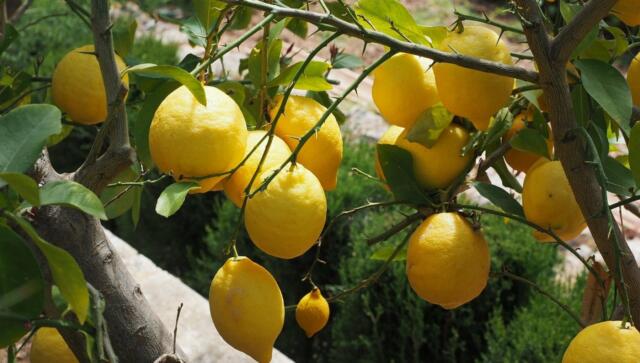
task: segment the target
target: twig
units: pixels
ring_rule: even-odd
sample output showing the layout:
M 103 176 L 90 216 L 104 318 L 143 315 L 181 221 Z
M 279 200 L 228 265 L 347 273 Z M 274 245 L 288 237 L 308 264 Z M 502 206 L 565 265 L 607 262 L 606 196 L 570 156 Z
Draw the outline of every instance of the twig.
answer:
M 459 21 L 466 21 L 466 20 L 478 22 L 494 26 L 499 28 L 504 31 L 508 31 L 519 34 L 524 34 L 523 30 L 519 28 L 514 27 L 498 22 L 492 20 L 488 17 L 486 13 L 483 12 L 484 17 L 480 17 L 470 14 L 466 14 L 462 13 L 457 10 L 455 10 L 453 14 L 457 16 Z
M 173 346 L 172 353 L 175 354 L 176 354 L 176 344 L 177 338 L 178 324 L 180 316 L 181 311 L 184 305 L 182 302 L 181 302 L 179 306 L 178 306 L 175 323 L 174 327 L 173 342 Z
M 404 52 L 432 59 L 437 62 L 450 63 L 477 70 L 520 79 L 534 83 L 538 82 L 538 73 L 519 66 L 508 65 L 453 53 L 444 52 L 427 46 L 401 41 L 377 31 L 363 29 L 356 25 L 338 18 L 330 14 L 325 14 L 273 5 L 257 0 L 221 0 L 227 3 L 246 6 L 269 12 L 276 15 L 303 19 L 313 24 L 318 25 L 330 26 L 343 33 L 359 39 L 384 45 L 397 52 Z
M 416 222 L 423 218 L 422 213 L 418 212 L 408 216 L 398 223 L 390 227 L 383 232 L 373 237 L 367 239 L 367 244 L 370 246 L 380 242 L 384 242 L 390 238 Z
M 26 0 L 21 4 L 19 8 L 17 8 L 11 16 L 9 20 L 9 22 L 14 23 L 19 20 L 19 19 L 33 3 L 33 0 Z

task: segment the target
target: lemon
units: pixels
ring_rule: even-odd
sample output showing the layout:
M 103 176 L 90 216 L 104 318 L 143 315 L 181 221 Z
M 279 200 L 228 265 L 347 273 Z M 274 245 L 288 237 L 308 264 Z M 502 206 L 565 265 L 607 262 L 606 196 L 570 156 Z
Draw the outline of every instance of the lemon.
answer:
M 505 161 L 515 170 L 526 173 L 531 166 L 542 157 L 540 155 L 512 148 L 505 153 Z M 511 139 L 519 132 L 526 127 L 526 123 L 531 121 L 531 116 L 526 112 L 522 112 L 514 118 L 512 126 L 505 134 L 503 138 L 505 142 Z M 553 146 L 550 134 L 547 140 L 547 150 L 550 156 Z
M 444 106 L 451 112 L 459 116 L 467 118 L 480 130 L 488 129 L 491 117 L 509 101 L 514 84 L 513 78 L 482 72 L 447 63 L 438 63 L 433 66 L 439 96 Z M 488 28 L 477 26 L 465 26 L 464 31 L 460 33 L 456 31 L 450 32 L 440 45 L 441 51 L 452 52 L 509 65 L 512 64 L 510 51 L 502 40 L 499 40 L 498 34 Z
M 333 190 L 336 186 L 338 169 L 342 159 L 343 145 L 340 128 L 332 113 L 326 120 L 321 128 L 305 143 L 297 157 L 297 161 L 316 175 L 325 190 Z M 285 109 L 276 126 L 275 133 L 287 143 L 292 151 L 297 147 L 299 138 L 309 132 L 320 119 L 327 109 L 316 101 L 310 98 L 299 96 L 289 96 Z M 274 118 L 280 106 L 283 97 L 279 94 L 274 100 L 275 105 L 270 111 L 271 118 Z
M 640 1 L 636 0 L 618 0 L 612 9 L 612 13 L 616 15 L 619 19 L 627 25 L 631 26 L 635 26 L 640 25 Z
M 327 201 L 322 187 L 315 175 L 301 165 L 297 165 L 292 168 L 289 166 L 281 171 L 269 184 L 265 190 L 257 193 L 254 197 L 247 201 L 245 215 L 245 225 L 250 238 L 257 247 L 269 255 L 285 259 L 295 258 L 303 254 L 316 242 L 325 224 L 327 208 Z M 258 185 L 273 173 L 273 170 L 267 170 L 260 176 Z
M 421 114 L 429 108 L 439 102 L 438 93 L 433 72 L 430 68 L 432 61 L 413 55 L 400 53 L 389 59 L 374 71 L 374 79 L 372 87 L 372 94 L 373 100 L 383 117 L 391 124 L 406 128 L 411 128 Z
M 539 161 L 530 168 L 524 182 L 522 194 L 524 214 L 528 220 L 546 229 L 552 229 L 562 240 L 570 240 L 578 236 L 586 226 L 585 220 L 576 201 L 560 161 L 549 161 L 545 159 Z M 555 241 L 549 235 L 534 230 L 534 237 L 540 241 L 546 242 Z
M 472 158 L 471 152 L 464 156 L 461 155 L 462 149 L 469 140 L 469 133 L 462 127 L 452 124 L 443 131 L 435 144 L 430 149 L 418 142 L 412 142 L 406 139 L 407 130 L 396 126 L 391 126 L 377 143 L 395 145 L 411 153 L 413 160 L 413 170 L 419 184 L 426 189 L 440 189 L 445 188 L 452 182 L 465 170 Z M 384 179 L 381 168 L 376 156 L 376 169 L 379 175 Z
M 636 328 L 628 325 L 624 328 L 621 321 L 606 321 L 595 324 L 589 326 L 584 329 L 572 340 L 564 354 L 562 363 L 635 363 L 640 361 L 640 334 Z
M 241 207 L 242 205 L 244 192 L 255 172 L 265 151 L 267 143 L 266 131 L 251 131 L 249 134 L 244 158 L 255 148 L 256 148 L 243 165 L 230 176 L 224 183 L 224 189 L 227 196 L 236 206 Z M 287 144 L 281 139 L 274 135 L 269 151 L 262 165 L 261 170 L 267 170 L 281 165 L 290 156 L 291 152 Z M 259 181 L 256 177 L 253 185 L 257 185 Z M 262 139 L 262 142 L 256 147 Z
M 446 309 L 453 309 L 470 301 L 479 295 L 486 286 L 490 268 L 490 259 L 488 245 L 480 231 L 474 229 L 468 221 L 458 213 L 438 213 L 430 216 L 417 228 L 410 238 L 407 252 L 406 271 L 409 282 L 413 290 L 423 299 L 433 304 L 439 305 Z
M 324 328 L 328 321 L 330 313 L 329 305 L 318 288 L 315 288 L 302 298 L 297 305 L 295 314 L 297 323 L 306 333 L 307 337 L 311 337 Z
M 44 328 L 39 328 L 33 338 L 30 355 L 30 361 L 33 363 L 49 363 L 53 362 L 60 363 L 77 363 L 78 361 L 74 354 L 67 345 L 63 338 L 55 328 L 43 327 Z
M 264 268 L 245 256 L 228 259 L 225 263 L 216 273 L 211 283 L 209 298 L 210 310 L 213 322 L 217 330 L 223 339 L 234 348 L 247 354 L 259 362 L 270 362 L 274 343 L 283 328 L 284 320 L 284 302 L 279 286 L 271 274 Z
M 629 85 L 631 92 L 633 100 L 633 105 L 640 107 L 640 54 L 638 54 L 633 60 L 629 68 L 627 75 L 627 81 Z
M 100 66 L 95 54 L 93 45 L 86 45 L 73 50 L 65 55 L 56 66 L 52 76 L 51 94 L 53 103 L 68 115 L 70 119 L 77 123 L 89 125 L 104 122 L 107 116 L 107 99 Z M 126 68 L 126 64 L 119 56 L 115 55 L 117 68 L 121 72 Z M 126 74 L 122 80 L 125 86 L 128 87 L 128 77 Z
M 240 109 L 233 99 L 217 88 L 205 86 L 207 106 L 200 104 L 185 86 L 176 89 L 165 98 L 156 111 L 149 130 L 149 144 L 152 158 L 161 172 L 170 174 L 177 179 L 192 177 L 202 177 L 229 171 L 242 160 L 245 150 L 248 134 L 244 118 Z M 200 180 L 200 192 L 205 192 L 213 188 L 225 176 L 217 176 Z

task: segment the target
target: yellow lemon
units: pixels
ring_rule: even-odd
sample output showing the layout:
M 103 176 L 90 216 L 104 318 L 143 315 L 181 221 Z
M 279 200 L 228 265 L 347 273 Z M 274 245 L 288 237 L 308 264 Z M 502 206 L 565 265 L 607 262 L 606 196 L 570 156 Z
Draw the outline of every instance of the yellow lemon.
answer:
M 327 323 L 329 318 L 330 312 L 329 304 L 323 296 L 321 292 L 318 288 L 315 288 L 302 298 L 297 305 L 295 314 L 297 323 L 306 333 L 307 337 L 311 337 L 321 330 Z
M 249 134 L 244 158 L 255 148 L 253 152 L 242 166 L 231 175 L 224 183 L 224 189 L 227 196 L 236 206 L 241 207 L 242 205 L 244 192 L 255 172 L 265 151 L 268 139 L 264 136 L 268 133 L 264 131 L 251 131 Z M 261 170 L 267 170 L 281 165 L 290 156 L 291 152 L 287 144 L 281 139 L 274 135 L 267 155 L 262 165 Z M 256 178 L 253 185 L 257 185 L 260 181 Z M 258 145 L 261 140 L 262 142 Z
M 210 310 L 213 322 L 217 330 L 223 339 L 234 348 L 247 354 L 260 363 L 270 362 L 274 343 L 283 328 L 284 320 L 284 303 L 280 289 L 276 281 L 268 271 L 248 258 L 243 256 L 228 259 L 225 263 L 216 273 L 211 283 L 209 298 Z
M 301 165 L 297 165 L 292 168 L 288 166 L 284 169 L 272 180 L 264 191 L 259 192 L 252 198 L 247 201 L 245 216 L 245 225 L 250 238 L 257 247 L 269 255 L 285 259 L 295 258 L 306 252 L 316 241 L 320 235 L 326 221 L 327 204 L 325 194 L 319 181 L 311 172 Z M 273 173 L 273 170 L 267 170 L 260 176 L 258 185 Z
M 439 96 L 444 106 L 451 112 L 459 116 L 467 118 L 480 130 L 488 129 L 491 117 L 500 109 L 508 103 L 514 86 L 514 79 L 470 69 L 447 63 L 438 63 L 433 66 Z M 510 51 L 502 40 L 499 40 L 498 34 L 488 28 L 477 26 L 465 26 L 462 33 L 455 31 L 449 33 L 440 46 L 441 51 L 456 53 L 510 65 L 512 63 Z
M 633 60 L 629 68 L 627 75 L 627 81 L 629 85 L 631 92 L 633 100 L 633 105 L 640 107 L 640 54 L 638 54 Z
M 524 182 L 522 194 L 524 214 L 528 220 L 546 229 L 552 229 L 562 240 L 570 240 L 578 236 L 586 226 L 585 220 L 576 201 L 560 161 L 550 161 L 543 159 L 534 164 L 529 170 Z M 534 237 L 540 241 L 547 242 L 554 241 L 552 237 L 534 230 Z
M 316 175 L 325 190 L 329 191 L 335 189 L 337 182 L 337 174 L 342 159 L 343 145 L 340 128 L 332 113 L 320 129 L 304 144 L 296 160 Z M 327 109 L 316 101 L 310 98 L 299 96 L 289 96 L 284 112 L 277 123 L 275 133 L 287 143 L 292 151 L 297 147 L 299 138 L 309 132 L 320 119 Z M 282 96 L 278 95 L 274 101 L 275 106 L 270 111 L 271 119 L 275 117 L 282 101 Z
M 54 362 L 59 363 L 78 363 L 77 359 L 71 350 L 67 345 L 63 338 L 55 328 L 44 327 L 37 330 L 37 331 L 33 338 L 30 355 L 30 361 L 33 363 L 50 363 Z
M 413 169 L 417 180 L 421 186 L 427 189 L 440 189 L 445 188 L 459 176 L 465 170 L 472 158 L 471 152 L 464 156 L 460 155 L 463 148 L 469 140 L 469 133 L 462 127 L 452 124 L 443 131 L 435 144 L 430 149 L 418 142 L 412 142 L 406 139 L 407 130 L 396 126 L 391 126 L 377 143 L 395 145 L 411 153 L 413 160 Z M 376 156 L 376 172 L 384 179 L 381 168 Z
M 54 104 L 67 114 L 71 120 L 77 123 L 89 125 L 104 122 L 107 116 L 107 99 L 101 71 L 97 58 L 93 53 L 94 45 L 86 45 L 73 50 L 65 55 L 56 66 L 52 76 L 51 96 Z M 123 71 L 127 66 L 117 54 L 115 57 L 118 70 Z M 128 78 L 126 74 L 122 81 L 128 88 Z
M 156 111 L 149 130 L 149 144 L 152 158 L 161 172 L 171 174 L 177 179 L 192 177 L 202 177 L 229 171 L 242 160 L 245 150 L 248 132 L 241 110 L 231 97 L 214 87 L 205 86 L 207 106 L 200 104 L 186 87 L 182 86 L 174 91 L 165 98 Z M 200 192 L 205 192 L 213 188 L 225 176 L 219 176 L 200 180 Z
M 628 325 L 624 328 L 621 321 L 606 321 L 591 325 L 580 331 L 576 337 L 572 340 L 563 356 L 562 363 L 633 363 L 640 362 L 640 334 L 636 328 Z
M 542 157 L 536 154 L 515 149 L 512 148 L 505 153 L 505 160 L 513 169 L 521 172 L 525 172 L 537 161 Z M 526 127 L 526 123 L 531 121 L 527 112 L 522 112 L 514 118 L 512 126 L 505 134 L 503 138 L 505 142 L 513 138 L 518 132 Z M 550 134 L 547 140 L 547 149 L 550 156 L 553 148 Z
M 400 53 L 389 59 L 374 71 L 374 79 L 372 87 L 372 94 L 373 100 L 383 117 L 391 124 L 406 128 L 410 128 L 424 111 L 439 102 L 438 93 L 433 72 L 430 68 L 432 61 L 409 54 Z
M 636 0 L 618 0 L 612 9 L 612 13 L 616 15 L 621 21 L 630 26 L 635 26 L 640 25 L 640 1 Z
M 413 290 L 423 299 L 433 304 L 439 305 L 446 309 L 453 309 L 470 301 L 479 295 L 486 286 L 489 274 L 490 266 L 489 248 L 481 232 L 477 230 L 463 217 L 457 213 L 440 213 L 429 216 L 417 229 L 410 238 L 407 252 L 406 269 L 408 280 Z

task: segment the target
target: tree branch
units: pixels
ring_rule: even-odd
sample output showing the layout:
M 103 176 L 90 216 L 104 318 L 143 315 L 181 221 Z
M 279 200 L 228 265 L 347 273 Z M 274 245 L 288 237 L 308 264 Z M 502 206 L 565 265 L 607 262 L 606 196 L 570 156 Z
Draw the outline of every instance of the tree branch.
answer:
M 461 54 L 444 52 L 422 45 L 398 40 L 380 32 L 367 30 L 329 14 L 315 12 L 269 4 L 258 0 L 221 0 L 226 3 L 236 5 L 245 6 L 268 12 L 275 15 L 302 19 L 316 25 L 331 26 L 337 31 L 365 41 L 384 45 L 396 51 L 412 54 L 431 59 L 437 62 L 450 63 L 485 72 L 516 78 L 537 84 L 538 78 L 537 72 L 521 67 L 494 62 L 467 56 Z
M 608 15 L 611 9 L 615 4 L 617 0 L 590 0 L 581 10 L 560 32 L 551 43 L 551 49 L 550 54 L 552 60 L 560 62 L 567 62 L 575 49 L 586 36 L 604 17 Z
M 112 25 L 109 15 L 109 0 L 92 0 L 92 29 L 96 54 L 100 67 L 107 97 L 108 110 L 107 117 L 101 130 L 85 162 L 75 173 L 74 179 L 98 194 L 113 178 L 132 164 L 135 157 L 129 141 L 128 123 L 124 99 L 128 90 L 121 80 L 119 71 L 116 63 L 111 30 Z M 103 144 L 107 137 L 109 141 L 109 145 L 106 151 L 99 157 Z
M 536 0 L 516 0 L 520 15 L 524 18 L 523 27 L 531 50 L 535 57 L 539 70 L 540 84 L 546 96 L 552 128 L 554 132 L 554 146 L 570 184 L 577 202 L 581 209 L 596 244 L 610 270 L 614 271 L 620 265 L 621 276 L 615 276 L 619 291 L 628 290 L 633 321 L 640 322 L 640 271 L 631 251 L 616 223 L 610 223 L 610 212 L 604 212 L 609 202 L 604 198 L 598 176 L 591 160 L 587 159 L 588 151 L 586 140 L 576 131 L 579 127 L 575 115 L 565 69 L 565 58 L 551 55 L 551 44 L 543 23 L 542 15 Z M 572 27 L 575 33 L 570 41 L 576 44 L 582 40 L 575 35 L 587 33 L 581 28 L 588 24 L 585 14 L 576 18 L 576 24 Z M 556 38 L 555 44 L 561 44 L 560 38 Z M 607 3 L 611 0 L 602 0 Z

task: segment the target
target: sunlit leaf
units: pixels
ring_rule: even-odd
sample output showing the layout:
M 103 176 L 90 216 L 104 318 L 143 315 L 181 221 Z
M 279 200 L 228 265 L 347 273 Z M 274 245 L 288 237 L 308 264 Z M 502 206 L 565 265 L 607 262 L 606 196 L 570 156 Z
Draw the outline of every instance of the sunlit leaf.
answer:
M 412 142 L 419 143 L 430 149 L 438 140 L 442 131 L 449 126 L 454 117 L 441 103 L 438 103 L 423 112 L 406 135 L 406 139 Z
M 40 201 L 41 205 L 61 205 L 76 208 L 95 217 L 102 219 L 107 219 L 103 205 L 100 199 L 90 190 L 78 183 L 67 180 L 57 180 L 48 183 L 41 187 L 40 192 Z
M 330 67 L 330 64 L 318 61 L 311 61 L 306 67 L 301 75 L 296 82 L 294 88 L 313 91 L 326 91 L 332 89 L 332 87 L 325 78 L 325 74 Z M 281 85 L 286 85 L 293 81 L 297 72 L 299 72 L 302 67 L 304 62 L 300 62 L 290 66 L 285 69 L 274 79 L 267 84 L 270 87 Z
M 180 83 L 189 89 L 189 90 L 198 101 L 200 103 L 206 106 L 206 97 L 203 85 L 195 77 L 185 70 L 177 66 L 146 64 L 140 64 L 129 68 L 125 71 L 127 72 L 139 74 L 152 75 L 172 79 Z
M 373 260 L 387 261 L 393 254 L 396 249 L 396 246 L 390 245 L 386 245 L 377 249 L 369 258 Z M 393 259 L 392 261 L 405 261 L 407 256 L 407 246 L 405 245 L 398 253 Z
M 167 218 L 177 212 L 183 204 L 189 191 L 198 188 L 200 184 L 193 182 L 176 182 L 164 189 L 157 201 L 155 210 L 158 214 Z
M 363 27 L 383 33 L 400 40 L 429 45 L 429 39 L 424 35 L 423 31 L 417 24 L 410 12 L 406 9 L 402 3 L 396 0 L 360 0 L 354 5 L 354 9 L 358 17 L 358 21 Z

